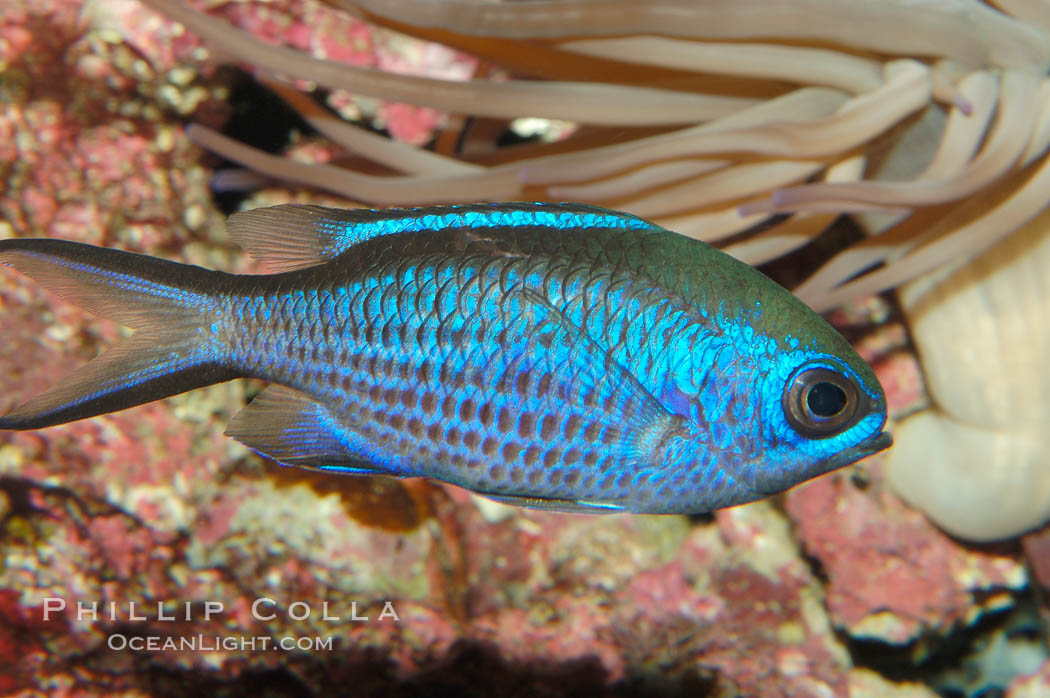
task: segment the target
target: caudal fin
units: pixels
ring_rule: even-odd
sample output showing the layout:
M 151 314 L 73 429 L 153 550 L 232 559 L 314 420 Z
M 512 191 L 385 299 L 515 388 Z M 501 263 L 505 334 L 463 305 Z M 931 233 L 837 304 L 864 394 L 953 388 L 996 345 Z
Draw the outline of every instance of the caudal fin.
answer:
M 0 418 L 0 429 L 33 429 L 73 421 L 138 405 L 239 376 L 224 365 L 223 344 L 214 328 L 222 321 L 214 293 L 229 275 L 142 255 L 66 241 L 43 239 L 0 240 L 0 262 L 34 279 L 63 298 L 99 315 L 136 329 L 135 334 L 58 381 L 54 386 Z

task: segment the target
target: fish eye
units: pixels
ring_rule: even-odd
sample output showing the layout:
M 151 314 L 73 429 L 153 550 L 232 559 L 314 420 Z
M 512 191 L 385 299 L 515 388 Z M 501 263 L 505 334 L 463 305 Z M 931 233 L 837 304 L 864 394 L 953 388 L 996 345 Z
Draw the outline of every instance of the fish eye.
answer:
M 788 422 L 796 430 L 806 436 L 820 438 L 829 437 L 851 426 L 861 414 L 862 394 L 854 379 L 842 373 L 822 367 L 804 367 L 796 372 L 786 387 L 783 399 L 783 405 Z

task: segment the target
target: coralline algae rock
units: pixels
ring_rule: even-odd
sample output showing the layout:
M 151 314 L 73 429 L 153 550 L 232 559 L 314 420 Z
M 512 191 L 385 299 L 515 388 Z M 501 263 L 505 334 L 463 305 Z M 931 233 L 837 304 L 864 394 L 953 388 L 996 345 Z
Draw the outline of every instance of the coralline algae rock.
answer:
M 857 669 L 850 673 L 849 694 L 850 698 L 883 698 L 889 696 L 896 698 L 935 698 L 938 694 L 924 685 L 912 682 L 902 683 L 892 683 L 871 670 Z
M 821 563 L 828 578 L 827 605 L 833 623 L 855 637 L 880 640 L 893 644 L 908 644 L 926 633 L 946 634 L 960 624 L 970 624 L 985 611 L 1007 607 L 1013 602 L 1009 591 L 1022 589 L 1027 582 L 1024 569 L 1015 554 L 1002 554 L 963 547 L 935 528 L 922 514 L 911 509 L 885 489 L 878 462 L 867 464 L 866 484 L 860 488 L 849 474 L 833 474 L 787 495 L 787 510 L 795 521 L 804 549 Z
M 1012 682 L 1006 694 L 1006 698 L 1042 698 L 1050 694 L 1050 660 L 1047 660 L 1037 672 L 1019 678 Z
M 920 686 L 893 683 L 853 664 L 834 630 L 901 643 L 925 632 L 946 632 L 1025 582 L 1017 557 L 960 547 L 883 490 L 877 464 L 814 481 L 786 497 L 788 518 L 774 500 L 702 518 L 562 515 L 479 504 L 469 493 L 424 482 L 328 477 L 266 465 L 222 434 L 225 423 L 259 386 L 237 381 L 83 423 L 0 436 L 0 693 L 91 695 L 329 694 L 353 688 L 361 697 L 448 692 L 461 695 L 737 695 L 760 696 L 930 695 Z M 132 0 L 77 2 L 19 3 L 0 17 L 0 171 L 1 235 L 48 235 L 130 249 L 234 271 L 256 269 L 246 256 L 229 246 L 195 151 L 182 136 L 180 114 L 219 114 L 221 91 L 207 82 L 206 56 L 194 39 Z M 5 334 L 0 346 L 0 409 L 6 409 L 119 339 L 122 330 L 91 318 L 13 273 L 0 272 L 0 308 Z M 375 35 L 311 2 L 226 2 L 212 8 L 272 39 L 356 61 L 383 54 Z M 876 364 L 898 410 L 922 398 L 914 362 L 900 347 L 904 333 L 892 327 L 860 348 Z M 427 49 L 403 45 L 384 60 L 437 62 Z M 255 203 L 311 199 L 304 192 L 260 192 Z M 414 121 L 404 132 L 430 133 L 433 124 Z M 817 561 L 826 581 L 815 576 L 803 552 Z M 301 10 L 310 21 L 281 19 Z
M 1032 583 L 1041 586 L 1044 594 L 1050 590 L 1050 525 L 1041 529 L 1028 534 L 1021 539 L 1024 553 L 1030 567 L 1032 578 Z

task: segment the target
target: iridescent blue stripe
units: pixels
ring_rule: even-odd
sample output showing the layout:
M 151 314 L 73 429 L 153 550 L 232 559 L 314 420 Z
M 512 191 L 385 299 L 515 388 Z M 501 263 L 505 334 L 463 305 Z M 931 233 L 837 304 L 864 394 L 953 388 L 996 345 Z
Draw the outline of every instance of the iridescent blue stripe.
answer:
M 103 281 L 107 285 L 122 291 L 140 294 L 149 297 L 173 301 L 184 307 L 205 306 L 212 303 L 212 299 L 207 295 L 172 286 L 151 281 L 142 277 L 113 271 L 87 263 L 77 262 L 47 254 L 36 254 L 30 252 L 25 253 L 89 276 L 98 281 Z
M 541 227 L 561 230 L 586 229 L 652 230 L 656 227 L 647 221 L 630 215 L 577 205 L 571 210 L 561 204 L 536 203 L 520 204 L 521 208 L 508 208 L 508 204 L 448 206 L 435 213 L 433 208 L 390 210 L 369 210 L 376 218 L 347 224 L 342 221 L 327 221 L 321 225 L 331 231 L 330 241 L 323 250 L 325 259 L 333 257 L 357 243 L 380 236 L 404 233 L 429 233 L 455 229 L 471 229 Z

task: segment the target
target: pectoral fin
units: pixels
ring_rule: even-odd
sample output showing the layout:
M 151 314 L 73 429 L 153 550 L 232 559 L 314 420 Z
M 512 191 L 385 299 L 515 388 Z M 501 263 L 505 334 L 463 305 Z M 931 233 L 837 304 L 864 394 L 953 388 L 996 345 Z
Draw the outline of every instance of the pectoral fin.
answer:
M 647 462 L 662 439 L 680 425 L 682 418 L 672 414 L 625 368 L 602 346 L 539 293 L 529 290 L 523 294 L 533 305 L 535 327 L 530 344 L 515 361 L 531 368 L 539 367 L 565 376 L 563 365 L 575 366 L 575 371 L 567 376 L 566 393 L 563 397 L 569 401 L 587 405 L 594 413 L 603 415 L 602 420 L 608 429 L 622 431 L 625 450 L 618 456 L 628 461 Z M 572 360 L 567 359 L 570 353 L 577 355 Z M 552 410 L 558 409 L 558 405 L 551 405 Z
M 508 495 L 488 493 L 477 493 L 496 502 L 510 505 L 549 511 L 568 513 L 582 513 L 595 514 L 618 513 L 626 511 L 625 507 L 615 504 L 606 502 Z

